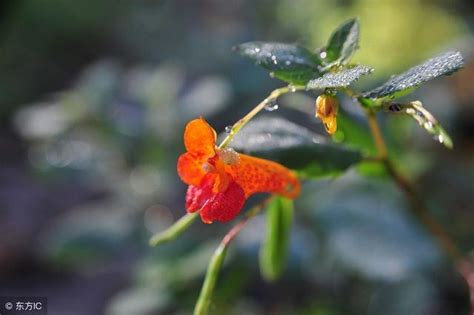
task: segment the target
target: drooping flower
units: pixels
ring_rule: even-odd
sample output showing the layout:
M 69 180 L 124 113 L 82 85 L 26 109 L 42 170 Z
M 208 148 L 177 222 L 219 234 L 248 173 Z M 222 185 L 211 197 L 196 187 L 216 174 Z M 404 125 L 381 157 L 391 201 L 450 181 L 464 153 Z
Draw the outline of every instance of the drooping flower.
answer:
M 324 125 L 327 132 L 332 135 L 336 132 L 337 128 L 337 114 L 339 105 L 337 100 L 334 96 L 326 94 L 321 94 L 317 99 L 315 104 L 316 108 L 316 112 L 315 116 L 321 119 Z
M 274 193 L 290 198 L 296 198 L 300 192 L 300 184 L 297 178 L 290 170 L 275 162 L 238 153 L 231 149 L 219 149 L 216 145 L 216 132 L 204 119 L 200 118 L 190 121 L 186 126 L 184 134 L 184 142 L 187 152 L 181 155 L 178 160 L 177 169 L 180 178 L 189 185 L 186 196 L 186 210 L 190 213 L 200 211 L 200 215 L 203 222 L 208 223 L 215 221 L 226 222 L 237 216 L 242 208 L 247 198 L 253 194 L 261 192 Z

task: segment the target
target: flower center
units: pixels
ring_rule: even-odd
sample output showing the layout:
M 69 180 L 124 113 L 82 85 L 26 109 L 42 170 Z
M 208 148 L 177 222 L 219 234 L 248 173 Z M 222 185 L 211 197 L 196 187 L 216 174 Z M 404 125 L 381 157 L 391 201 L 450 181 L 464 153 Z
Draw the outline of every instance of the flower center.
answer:
M 227 165 L 218 153 L 213 158 L 209 158 L 207 162 L 203 164 L 203 168 L 205 172 L 217 174 L 213 186 L 213 192 L 216 193 L 226 191 L 229 185 L 229 184 L 232 179 L 230 175 L 225 171 L 225 166 Z M 228 156 L 225 157 L 228 158 Z
M 227 165 L 235 165 L 239 163 L 240 159 L 239 155 L 234 149 L 230 148 L 225 148 L 217 151 L 217 153 L 220 159 Z

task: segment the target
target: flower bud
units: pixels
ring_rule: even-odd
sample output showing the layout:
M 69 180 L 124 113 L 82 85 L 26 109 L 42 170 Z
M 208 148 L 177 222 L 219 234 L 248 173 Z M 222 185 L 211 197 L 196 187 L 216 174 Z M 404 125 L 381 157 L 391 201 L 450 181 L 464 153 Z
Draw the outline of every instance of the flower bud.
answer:
M 326 94 L 321 94 L 317 99 L 315 104 L 316 110 L 315 117 L 321 119 L 325 127 L 326 131 L 330 134 L 334 134 L 337 129 L 337 114 L 339 105 L 337 99 L 333 96 Z

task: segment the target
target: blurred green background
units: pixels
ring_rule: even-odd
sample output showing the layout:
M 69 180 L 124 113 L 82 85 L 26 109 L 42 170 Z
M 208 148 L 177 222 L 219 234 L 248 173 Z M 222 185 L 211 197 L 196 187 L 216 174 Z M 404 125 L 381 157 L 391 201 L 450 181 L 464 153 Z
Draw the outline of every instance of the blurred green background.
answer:
M 467 255 L 474 247 L 474 106 L 474 40 L 474 2 L 467 0 L 317 0 L 199 0 L 72 1 L 64 0 L 8 0 L 0 3 L 0 232 L 0 296 L 48 296 L 50 315 L 113 315 L 190 314 L 196 300 L 210 254 L 231 224 L 195 225 L 177 241 L 157 249 L 146 246 L 149 236 L 164 229 L 183 214 L 185 186 L 176 176 L 176 157 L 183 151 L 182 130 L 188 120 L 203 115 L 219 132 L 242 116 L 282 82 L 269 78 L 267 73 L 230 51 L 233 45 L 252 40 L 295 42 L 314 49 L 324 44 L 332 29 L 349 17 L 359 16 L 361 25 L 361 49 L 353 60 L 376 68 L 373 75 L 356 84 L 364 90 L 442 50 L 459 49 L 466 59 L 466 68 L 454 76 L 437 80 L 420 89 L 409 99 L 421 99 L 452 135 L 456 149 L 449 151 L 435 142 L 409 118 L 383 119 L 384 128 L 400 169 L 414 181 L 435 215 L 442 222 Z M 380 175 L 366 177 L 356 168 L 338 177 L 305 183 L 302 196 L 297 200 L 289 263 L 283 279 L 273 284 L 264 283 L 258 271 L 258 250 L 265 224 L 263 215 L 253 220 L 235 241 L 216 290 L 213 314 L 380 315 L 424 315 L 469 314 L 467 288 L 428 234 L 410 215 L 404 198 L 390 181 Z M 301 93 L 282 98 L 280 109 L 265 116 L 283 116 L 323 135 L 323 127 L 313 116 L 315 94 Z M 342 104 L 356 124 L 361 115 L 350 101 Z

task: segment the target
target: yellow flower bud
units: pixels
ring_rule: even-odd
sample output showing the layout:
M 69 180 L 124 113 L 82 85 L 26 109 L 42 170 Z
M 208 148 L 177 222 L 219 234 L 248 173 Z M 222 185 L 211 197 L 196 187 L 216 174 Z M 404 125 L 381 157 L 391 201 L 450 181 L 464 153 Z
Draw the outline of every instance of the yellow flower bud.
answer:
M 337 114 L 339 105 L 337 99 L 333 96 L 326 94 L 321 94 L 317 99 L 315 104 L 316 110 L 315 117 L 321 119 L 325 127 L 326 131 L 330 134 L 334 134 L 337 129 Z

